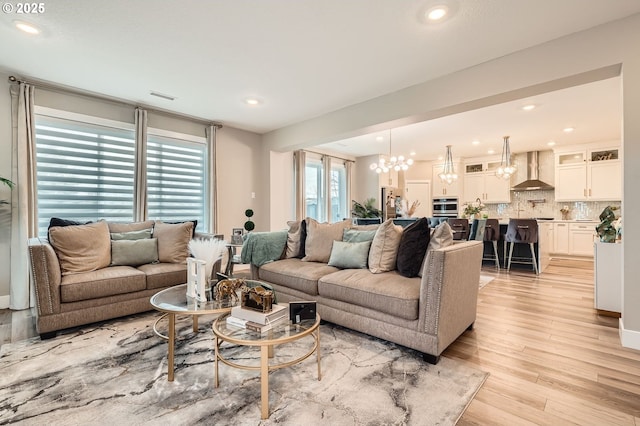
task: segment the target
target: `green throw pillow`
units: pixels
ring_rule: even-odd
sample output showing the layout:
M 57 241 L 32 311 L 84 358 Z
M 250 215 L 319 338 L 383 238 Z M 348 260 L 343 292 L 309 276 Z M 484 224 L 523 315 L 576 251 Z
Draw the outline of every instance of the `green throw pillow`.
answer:
M 111 266 L 136 266 L 153 263 L 158 263 L 158 247 L 156 238 L 145 238 L 147 239 L 129 240 L 116 240 L 111 242 Z
M 124 232 L 115 233 L 111 233 L 111 240 L 132 240 L 147 239 L 151 238 L 153 228 L 148 228 L 150 229 L 145 229 L 141 230 Z
M 369 241 L 369 242 L 373 240 L 377 229 L 369 230 L 365 230 L 345 229 L 343 232 L 343 241 L 348 242 L 364 242 Z
M 366 269 L 369 254 L 369 250 L 371 245 L 371 241 L 357 242 L 334 241 L 328 265 L 343 269 Z

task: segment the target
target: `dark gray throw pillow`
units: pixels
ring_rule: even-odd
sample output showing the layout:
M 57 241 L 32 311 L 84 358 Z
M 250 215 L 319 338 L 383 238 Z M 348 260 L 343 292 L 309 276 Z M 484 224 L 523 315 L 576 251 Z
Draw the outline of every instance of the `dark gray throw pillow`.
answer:
M 421 218 L 416 221 L 405 228 L 400 241 L 397 257 L 397 269 L 400 274 L 406 277 L 410 278 L 418 276 L 429 242 L 430 236 L 429 222 L 427 218 Z

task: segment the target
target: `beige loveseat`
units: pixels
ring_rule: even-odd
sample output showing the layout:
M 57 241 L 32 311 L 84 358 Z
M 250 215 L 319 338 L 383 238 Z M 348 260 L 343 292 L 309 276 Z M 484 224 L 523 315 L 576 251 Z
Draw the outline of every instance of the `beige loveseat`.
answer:
M 167 224 L 157 221 L 147 221 L 126 224 L 101 222 L 90 224 L 49 228 L 49 238 L 34 238 L 29 240 L 29 251 L 32 279 L 35 286 L 37 314 L 37 330 L 42 338 L 54 337 L 57 330 L 151 310 L 150 297 L 162 289 L 186 282 L 186 258 L 188 254 L 188 244 L 193 235 L 194 222 Z M 124 240 L 124 251 L 116 251 L 116 236 Z M 130 241 L 131 235 L 135 235 L 138 240 Z M 144 238 L 137 238 L 146 231 Z
M 483 244 L 478 241 L 470 241 L 429 249 L 417 262 L 422 264 L 421 276 L 407 278 L 395 270 L 379 273 L 372 273 L 370 267 L 355 269 L 334 267 L 325 262 L 311 261 L 292 256 L 259 265 L 252 265 L 252 278 L 271 284 L 276 292 L 278 301 L 313 300 L 317 302 L 317 309 L 323 320 L 355 330 L 420 351 L 428 362 L 437 363 L 442 352 L 467 329 L 471 329 L 476 318 L 476 311 Z M 282 247 L 283 257 L 290 251 L 292 231 L 290 229 L 287 248 Z M 308 237 L 305 243 L 308 254 L 310 243 Z

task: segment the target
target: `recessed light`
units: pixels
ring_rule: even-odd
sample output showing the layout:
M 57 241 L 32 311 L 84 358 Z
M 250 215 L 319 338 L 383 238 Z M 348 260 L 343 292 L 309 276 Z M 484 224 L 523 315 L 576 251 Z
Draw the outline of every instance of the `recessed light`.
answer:
M 530 111 L 536 108 L 536 105 L 532 104 L 530 104 L 522 106 L 522 110 L 526 111 Z
M 376 139 L 377 142 L 382 142 L 384 139 L 384 137 L 382 136 L 377 136 Z
M 261 104 L 261 102 L 260 100 L 256 98 L 251 97 L 245 99 L 245 103 L 250 106 L 257 106 Z
M 547 145 L 549 146 L 553 146 L 557 143 L 556 142 L 552 140 L 548 142 Z
M 448 8 L 444 5 L 438 5 L 430 8 L 425 12 L 425 16 L 428 21 L 435 22 L 441 21 L 448 13 Z
M 416 154 L 416 152 L 415 151 L 411 151 L 410 154 L 410 156 L 415 156 Z
M 492 149 L 490 149 L 486 152 L 491 155 L 495 153 L 496 152 Z
M 473 140 L 472 143 L 474 145 L 479 145 L 480 143 L 480 141 L 478 140 Z
M 23 21 L 16 20 L 14 23 L 15 27 L 24 32 L 29 34 L 36 35 L 40 33 L 40 29 L 36 26 L 33 24 Z
M 443 156 L 439 155 L 441 156 L 438 156 L 438 160 L 443 160 Z
M 562 130 L 566 133 L 570 133 L 574 131 L 575 129 L 572 127 L 567 127 Z

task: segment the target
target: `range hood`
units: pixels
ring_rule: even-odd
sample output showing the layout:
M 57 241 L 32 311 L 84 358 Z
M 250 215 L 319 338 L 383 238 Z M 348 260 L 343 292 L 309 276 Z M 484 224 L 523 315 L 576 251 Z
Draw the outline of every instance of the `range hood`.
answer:
M 539 180 L 539 174 L 538 151 L 534 151 L 532 152 L 527 152 L 527 180 L 516 185 L 510 189 L 520 191 L 543 190 L 550 190 L 555 188 L 551 185 Z

